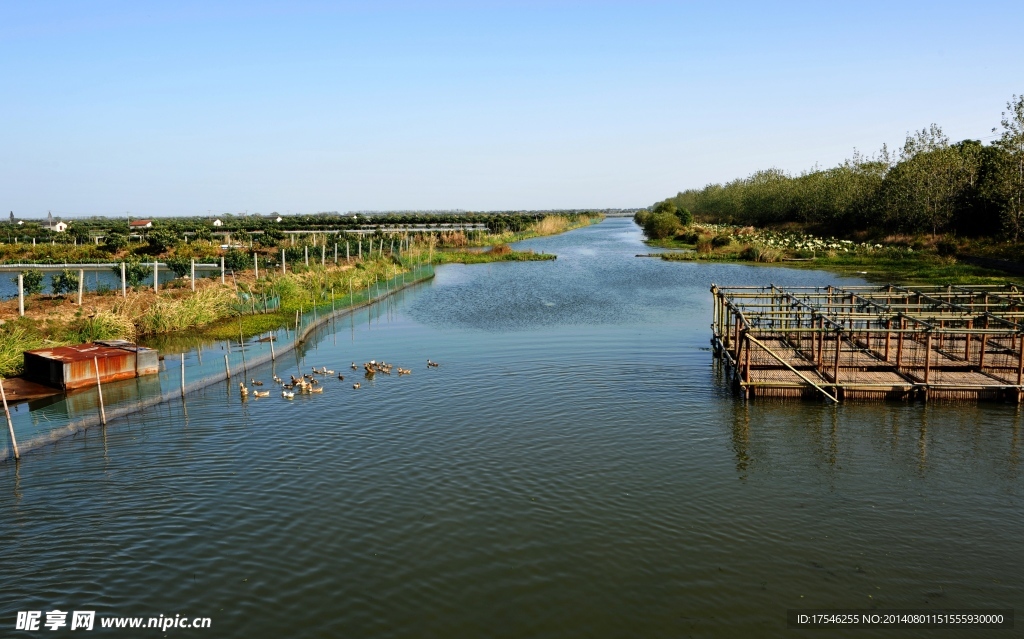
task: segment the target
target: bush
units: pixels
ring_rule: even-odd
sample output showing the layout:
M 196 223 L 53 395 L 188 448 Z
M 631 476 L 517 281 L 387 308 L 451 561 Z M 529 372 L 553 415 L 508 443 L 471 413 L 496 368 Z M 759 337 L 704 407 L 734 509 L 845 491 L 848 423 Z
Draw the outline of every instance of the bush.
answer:
M 708 254 L 712 252 L 713 248 L 713 242 L 706 238 L 702 238 L 697 241 L 696 246 L 696 252 L 703 254 Z
M 174 247 L 179 241 L 177 234 L 167 229 L 158 229 L 149 233 L 147 237 L 150 249 L 159 253 L 165 252 L 169 249 Z
M 128 246 L 128 237 L 122 233 L 116 232 L 110 232 L 104 236 L 104 249 L 110 252 L 114 253 Z
M 778 261 L 782 255 L 779 250 L 757 245 L 749 245 L 740 254 L 741 259 L 750 261 L 770 263 Z
M 677 218 L 682 226 L 686 227 L 691 225 L 693 221 L 693 215 L 687 208 L 681 208 L 676 210 L 675 214 Z
M 252 256 L 246 252 L 232 249 L 227 252 L 224 257 L 225 263 L 225 268 L 235 271 L 241 271 L 253 268 Z
M 711 243 L 713 247 L 724 247 L 729 246 L 732 242 L 732 237 L 726 234 L 716 235 L 713 239 L 712 237 Z
M 696 244 L 700 237 L 698 233 L 691 231 L 680 231 L 676 236 L 676 240 L 686 244 Z
M 44 276 L 42 271 L 34 270 L 21 271 L 23 278 L 23 288 L 26 295 L 42 293 Z M 11 281 L 16 285 L 18 280 L 15 276 Z
M 665 239 L 673 236 L 679 227 L 679 222 L 677 217 L 671 213 L 664 212 L 660 213 L 653 213 L 647 217 L 643 227 L 645 233 L 649 239 Z
M 936 244 L 936 248 L 939 255 L 948 257 L 955 256 L 958 251 L 958 245 L 954 240 L 948 239 L 943 239 Z
M 143 280 L 152 274 L 152 268 L 143 264 L 138 261 L 125 262 L 125 280 L 127 285 L 133 287 L 140 285 Z M 121 269 L 120 264 L 110 268 L 119 278 L 121 274 Z
M 177 277 L 184 277 L 191 274 L 191 258 L 175 257 L 165 259 L 165 261 L 169 269 L 174 272 Z
M 53 276 L 51 282 L 51 287 L 54 294 L 59 295 L 76 291 L 79 285 L 79 281 L 77 272 L 68 269 L 64 269 Z

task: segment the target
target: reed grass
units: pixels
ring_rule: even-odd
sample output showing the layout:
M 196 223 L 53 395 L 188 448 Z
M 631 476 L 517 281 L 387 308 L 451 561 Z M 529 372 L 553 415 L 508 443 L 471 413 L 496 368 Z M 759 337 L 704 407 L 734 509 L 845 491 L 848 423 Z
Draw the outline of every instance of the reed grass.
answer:
M 53 343 L 37 330 L 12 322 L 0 326 L 0 376 L 7 377 L 19 374 L 23 371 L 23 351 L 41 348 Z

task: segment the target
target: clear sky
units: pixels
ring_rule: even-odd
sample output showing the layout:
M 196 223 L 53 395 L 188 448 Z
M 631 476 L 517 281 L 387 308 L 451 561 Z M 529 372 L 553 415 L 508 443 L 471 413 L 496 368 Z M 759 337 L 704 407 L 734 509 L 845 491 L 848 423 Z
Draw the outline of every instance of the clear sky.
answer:
M 23 2 L 0 0 L 0 210 L 21 216 L 103 214 L 161 215 L 237 212 L 428 209 L 489 210 L 645 206 L 683 189 L 726 180 L 772 166 L 794 172 L 839 163 L 856 148 L 871 153 L 885 142 L 899 146 L 907 132 L 938 122 L 952 139 L 989 137 L 1011 95 L 1024 93 L 1024 2 L 819 2 L 796 3 L 456 1 L 440 2 Z

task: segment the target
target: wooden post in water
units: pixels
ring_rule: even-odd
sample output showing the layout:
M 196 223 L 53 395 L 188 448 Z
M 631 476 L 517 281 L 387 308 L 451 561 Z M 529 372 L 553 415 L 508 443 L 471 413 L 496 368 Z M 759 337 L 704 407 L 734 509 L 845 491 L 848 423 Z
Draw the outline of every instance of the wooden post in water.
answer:
M 964 359 L 969 366 L 970 363 L 970 355 L 971 333 L 969 332 L 973 327 L 973 320 L 968 320 L 966 321 L 968 332 L 965 333 L 965 342 Z
M 94 366 L 97 384 L 97 391 L 98 395 L 101 420 L 101 424 L 105 426 L 106 424 L 105 410 L 104 406 L 98 362 L 98 357 L 94 357 Z
M 155 293 L 158 292 L 158 262 L 154 259 L 153 266 L 153 289 Z
M 18 289 L 18 300 L 19 316 L 24 316 L 25 312 L 24 311 L 25 304 L 24 303 L 24 278 L 23 273 L 19 272 L 17 277 Z
M 14 457 L 16 460 L 20 459 L 20 455 L 13 428 L 13 424 L 5 394 L 3 387 L 3 378 L 0 378 L 0 399 L 2 399 L 3 407 L 9 431 Z
M 833 369 L 833 383 L 838 384 L 839 382 L 839 375 L 842 335 L 841 331 L 837 331 L 836 338 L 836 352 Z
M 336 311 L 335 305 L 335 290 L 333 286 L 331 288 L 332 314 Z
M 929 384 L 931 360 L 932 334 L 929 330 L 926 335 L 926 339 L 925 343 L 926 349 L 926 355 L 923 379 L 925 384 Z
M 276 356 L 274 346 L 274 334 L 272 330 L 269 335 L 270 349 L 271 351 L 272 361 L 276 361 Z
M 229 363 L 229 359 L 227 354 L 225 354 L 224 359 L 226 374 L 227 379 L 230 380 L 231 378 L 231 373 Z
M 898 325 L 899 332 L 897 338 L 896 368 L 899 369 L 902 363 L 902 357 L 904 337 L 903 331 L 905 324 L 904 319 L 900 318 Z
M 126 298 L 126 266 L 123 261 L 120 266 L 121 266 L 121 280 L 122 296 Z
M 185 396 L 185 356 L 183 352 L 181 355 L 181 375 L 180 373 L 181 381 L 180 379 L 181 387 L 181 395 L 183 399 Z
M 78 290 L 77 305 L 81 307 L 82 306 L 82 302 L 84 286 L 84 269 L 79 269 L 78 276 Z

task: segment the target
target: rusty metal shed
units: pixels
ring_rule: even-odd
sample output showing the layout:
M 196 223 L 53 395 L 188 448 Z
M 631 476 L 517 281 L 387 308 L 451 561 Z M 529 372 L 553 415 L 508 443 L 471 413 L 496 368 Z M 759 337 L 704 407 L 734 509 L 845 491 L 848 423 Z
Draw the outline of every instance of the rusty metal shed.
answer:
M 95 385 L 97 376 L 94 362 L 98 363 L 100 381 L 107 382 L 154 374 L 159 371 L 159 356 L 156 350 L 139 346 L 123 340 L 110 340 L 86 344 L 41 349 L 24 352 L 24 377 L 32 381 L 65 390 L 80 388 Z

